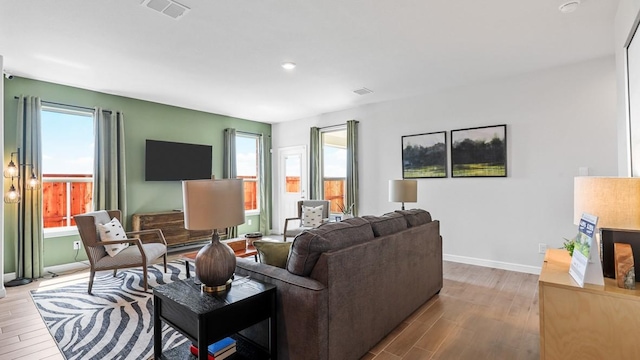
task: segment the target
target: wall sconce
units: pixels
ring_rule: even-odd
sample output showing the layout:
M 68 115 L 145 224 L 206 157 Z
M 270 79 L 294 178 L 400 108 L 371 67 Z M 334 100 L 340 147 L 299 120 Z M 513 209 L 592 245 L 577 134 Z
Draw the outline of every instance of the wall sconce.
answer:
M 33 190 L 38 188 L 39 184 L 38 178 L 36 176 L 32 164 L 20 164 L 20 149 L 18 148 L 16 152 L 12 152 L 10 161 L 7 167 L 4 171 L 4 178 L 11 178 L 11 185 L 8 192 L 4 196 L 4 203 L 19 203 L 21 200 L 21 195 L 19 186 L 20 172 L 20 166 L 31 167 L 31 175 L 25 186 L 27 190 Z M 14 179 L 18 179 L 18 187 L 15 186 Z M 14 162 L 13 157 L 15 153 L 17 164 Z

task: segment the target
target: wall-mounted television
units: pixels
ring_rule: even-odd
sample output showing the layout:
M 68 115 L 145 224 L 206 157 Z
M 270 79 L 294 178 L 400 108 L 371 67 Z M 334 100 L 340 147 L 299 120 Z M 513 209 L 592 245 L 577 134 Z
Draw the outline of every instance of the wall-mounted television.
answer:
M 207 145 L 193 144 L 153 140 L 146 140 L 145 159 L 145 181 L 172 181 L 202 179 L 210 179 L 212 174 L 212 145 Z

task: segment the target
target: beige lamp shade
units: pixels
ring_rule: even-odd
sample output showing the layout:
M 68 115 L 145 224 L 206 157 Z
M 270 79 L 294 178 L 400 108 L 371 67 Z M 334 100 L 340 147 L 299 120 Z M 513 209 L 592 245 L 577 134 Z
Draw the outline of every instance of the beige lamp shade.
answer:
M 244 196 L 243 179 L 231 179 L 211 180 L 207 179 L 205 180 L 182 181 L 183 193 L 184 217 L 185 228 L 189 230 L 209 230 L 230 227 L 245 223 Z
M 578 224 L 583 213 L 588 213 L 598 217 L 598 228 L 631 229 L 640 229 L 640 178 L 618 177 L 575 177 L 574 182 L 574 224 Z
M 417 180 L 389 180 L 389 202 L 402 202 L 402 210 L 404 210 L 404 202 L 417 202 Z

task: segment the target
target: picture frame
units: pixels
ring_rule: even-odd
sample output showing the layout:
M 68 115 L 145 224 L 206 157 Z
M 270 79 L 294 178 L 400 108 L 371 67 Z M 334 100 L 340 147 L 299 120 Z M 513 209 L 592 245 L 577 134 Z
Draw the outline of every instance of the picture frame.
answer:
M 507 126 L 504 124 L 489 126 L 451 130 L 451 177 L 507 177 Z
M 403 179 L 428 178 L 447 178 L 447 150 L 446 131 L 435 132 L 402 136 L 402 169 Z

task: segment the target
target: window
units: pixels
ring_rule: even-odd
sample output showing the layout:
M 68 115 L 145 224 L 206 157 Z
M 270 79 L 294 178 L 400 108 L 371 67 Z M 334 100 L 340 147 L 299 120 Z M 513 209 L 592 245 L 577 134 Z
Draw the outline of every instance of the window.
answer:
M 87 212 L 92 211 L 93 172 L 94 152 L 93 112 L 73 110 L 65 108 L 43 106 L 41 116 L 42 143 L 43 201 L 43 218 L 45 233 L 50 236 L 55 233 L 62 235 L 68 235 L 64 230 L 71 230 L 75 232 L 73 216 Z
M 244 134 L 236 134 L 236 155 L 237 177 L 244 180 L 245 212 L 259 212 L 260 197 L 259 190 L 259 143 L 260 139 L 258 135 Z
M 324 194 L 324 199 L 331 202 L 330 213 L 341 213 L 341 207 L 344 207 L 346 191 L 346 169 L 347 159 L 346 142 L 347 134 L 346 127 L 342 129 L 322 132 L 322 158 Z

